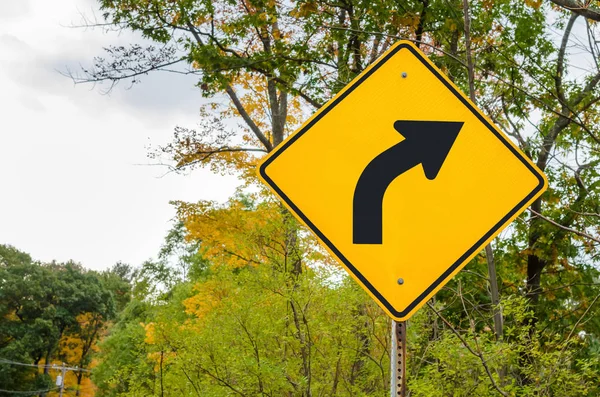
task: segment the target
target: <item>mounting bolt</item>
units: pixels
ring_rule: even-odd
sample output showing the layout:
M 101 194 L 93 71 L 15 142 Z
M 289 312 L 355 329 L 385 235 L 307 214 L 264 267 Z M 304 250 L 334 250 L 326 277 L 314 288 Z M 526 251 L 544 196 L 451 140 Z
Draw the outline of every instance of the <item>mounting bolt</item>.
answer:
M 404 282 L 403 278 L 399 278 L 397 281 L 397 282 L 399 285 L 403 285 L 404 283 Z
M 407 76 L 407 72 L 402 72 L 401 74 L 402 78 L 406 78 Z

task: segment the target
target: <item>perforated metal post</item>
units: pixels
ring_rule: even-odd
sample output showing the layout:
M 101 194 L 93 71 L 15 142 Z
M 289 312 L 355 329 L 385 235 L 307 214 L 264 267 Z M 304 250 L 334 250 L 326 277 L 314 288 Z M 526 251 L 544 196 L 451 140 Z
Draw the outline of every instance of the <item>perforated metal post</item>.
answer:
M 391 397 L 406 397 L 406 322 L 400 322 L 392 321 L 391 340 L 392 340 L 391 355 Z

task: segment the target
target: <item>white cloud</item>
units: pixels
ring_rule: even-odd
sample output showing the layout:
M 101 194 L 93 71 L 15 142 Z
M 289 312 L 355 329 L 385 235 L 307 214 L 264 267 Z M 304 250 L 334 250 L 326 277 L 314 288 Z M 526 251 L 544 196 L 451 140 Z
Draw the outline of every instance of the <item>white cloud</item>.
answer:
M 57 2 L 34 0 L 28 9 L 6 18 L 6 0 L 0 0 L 0 12 L 5 19 L 0 27 L 0 196 L 0 243 L 10 243 L 42 260 L 75 260 L 95 269 L 104 268 L 119 260 L 137 264 L 156 253 L 174 215 L 168 200 L 187 200 L 212 199 L 222 201 L 232 194 L 237 182 L 235 178 L 216 176 L 204 171 L 197 171 L 192 176 L 169 175 L 159 178 L 166 170 L 153 167 L 135 165 L 147 163 L 145 147 L 150 143 L 154 145 L 168 141 L 175 125 L 194 125 L 202 99 L 190 76 L 158 74 L 145 77 L 142 83 L 129 90 L 119 86 L 109 95 L 102 95 L 90 86 L 74 86 L 71 81 L 58 73 L 61 68 L 91 61 L 93 56 L 101 53 L 102 46 L 136 39 L 130 33 L 121 36 L 64 27 L 79 19 L 78 12 L 90 7 L 90 0 L 73 0 Z
M 20 0 L 16 1 L 12 0 L 0 0 L 0 20 L 5 20 L 17 18 L 22 17 L 26 15 L 30 12 L 31 5 L 29 0 Z

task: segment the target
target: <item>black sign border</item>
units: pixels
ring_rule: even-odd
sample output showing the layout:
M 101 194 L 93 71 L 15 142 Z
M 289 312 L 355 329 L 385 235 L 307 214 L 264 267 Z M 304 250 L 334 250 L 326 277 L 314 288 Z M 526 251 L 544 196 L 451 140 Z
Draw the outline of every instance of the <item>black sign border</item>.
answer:
M 346 90 L 323 108 L 319 114 L 286 141 L 258 168 L 262 177 L 303 221 L 327 246 L 361 282 L 388 310 L 394 317 L 403 318 L 408 314 L 459 267 L 476 251 L 481 249 L 484 242 L 501 228 L 503 224 L 516 214 L 535 196 L 544 189 L 545 179 L 508 141 L 504 136 L 497 131 L 477 109 L 473 107 L 463 94 L 456 89 L 451 83 L 416 50 L 410 45 L 406 43 L 400 43 L 375 64 Z M 340 102 L 398 52 L 403 49 L 408 49 L 414 55 L 485 125 L 538 179 L 539 184 L 522 200 L 454 263 L 403 311 L 397 311 L 369 282 L 335 246 L 310 220 L 274 182 L 267 174 L 266 169 L 281 153 L 298 139 Z

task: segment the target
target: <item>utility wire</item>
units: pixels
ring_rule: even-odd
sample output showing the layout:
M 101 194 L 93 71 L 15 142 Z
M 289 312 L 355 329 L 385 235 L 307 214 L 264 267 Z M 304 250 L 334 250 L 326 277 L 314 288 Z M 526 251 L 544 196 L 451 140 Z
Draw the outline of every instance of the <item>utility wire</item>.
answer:
M 9 360 L 0 358 L 0 364 L 6 364 L 22 366 L 34 367 L 41 368 L 52 367 L 52 365 L 48 365 L 38 364 L 40 365 L 32 364 L 22 363 Z
M 24 366 L 42 368 L 50 368 L 59 369 L 62 367 L 61 366 L 54 364 L 31 364 L 18 362 L 2 358 L 0 358 L 0 364 L 7 364 L 11 365 Z M 86 369 L 75 367 L 66 367 L 66 369 L 72 371 L 90 372 L 92 371 Z
M 8 390 L 0 389 L 0 392 L 16 394 L 21 394 L 30 395 L 42 393 L 46 393 L 48 392 L 57 390 L 58 388 L 55 387 L 55 388 L 43 390 L 31 391 L 20 391 Z
M 4 358 L 0 358 L 0 365 L 4 364 L 9 365 L 23 366 L 27 367 L 44 368 L 49 368 L 61 371 L 62 375 L 62 384 L 58 387 L 46 390 L 28 391 L 8 390 L 0 389 L 0 393 L 9 393 L 23 395 L 33 395 L 42 393 L 46 393 L 51 391 L 60 390 L 61 397 L 63 396 L 65 373 L 66 371 L 81 372 L 92 372 L 86 369 L 75 367 L 66 367 L 64 363 L 60 366 L 58 366 L 55 364 L 35 364 L 23 363 L 10 360 Z

